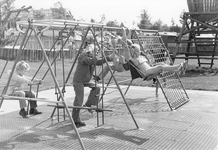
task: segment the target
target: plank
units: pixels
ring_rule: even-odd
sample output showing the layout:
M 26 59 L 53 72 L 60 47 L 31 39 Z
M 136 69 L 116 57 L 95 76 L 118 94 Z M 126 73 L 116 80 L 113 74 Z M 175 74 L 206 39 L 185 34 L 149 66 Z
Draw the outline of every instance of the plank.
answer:
M 114 110 L 101 108 L 94 107 L 90 107 L 76 106 L 68 105 L 68 108 L 72 108 L 83 109 L 91 110 L 102 111 L 108 111 L 112 112 Z M 63 105 L 56 105 L 50 104 L 46 106 L 52 107 L 61 108 L 65 108 L 65 106 Z

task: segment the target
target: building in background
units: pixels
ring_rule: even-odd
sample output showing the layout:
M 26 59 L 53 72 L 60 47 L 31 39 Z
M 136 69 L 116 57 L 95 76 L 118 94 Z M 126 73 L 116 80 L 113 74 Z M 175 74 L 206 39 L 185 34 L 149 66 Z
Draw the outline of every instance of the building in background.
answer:
M 18 17 L 20 20 L 27 20 L 27 18 L 34 19 L 38 20 L 37 19 L 39 18 L 35 18 L 39 15 L 42 15 L 40 16 L 44 18 L 42 19 L 51 19 L 53 18 L 53 14 L 52 9 L 42 9 L 36 10 L 33 9 L 29 10 L 29 12 L 21 12 Z

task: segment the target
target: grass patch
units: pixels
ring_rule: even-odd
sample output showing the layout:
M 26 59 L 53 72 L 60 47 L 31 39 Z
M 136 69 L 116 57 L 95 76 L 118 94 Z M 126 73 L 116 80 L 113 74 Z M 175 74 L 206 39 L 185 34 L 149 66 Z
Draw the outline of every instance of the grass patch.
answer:
M 186 74 L 186 75 L 180 77 L 186 89 L 195 90 L 217 91 L 218 91 L 218 82 L 217 78 L 218 70 L 218 61 L 216 60 L 215 59 L 214 64 L 215 64 L 211 69 L 209 65 L 202 67 L 198 67 L 197 62 L 197 60 L 189 60 L 188 68 Z M 60 87 L 62 87 L 64 83 L 64 82 L 69 74 L 70 69 L 72 65 L 73 64 L 71 60 L 65 60 L 63 66 L 62 61 L 57 61 L 56 64 L 56 76 Z M 40 91 L 47 89 L 51 89 L 55 87 L 55 84 L 52 77 L 50 72 L 46 73 L 48 71 L 48 67 L 45 61 L 40 69 L 37 74 L 36 77 L 41 79 L 44 78 L 44 82 L 43 83 L 40 87 Z M 7 66 L 0 80 L 1 85 L 0 88 L 0 93 L 5 85 L 6 85 L 8 77 L 7 70 L 11 70 L 13 66 L 14 62 L 15 61 L 9 61 Z M 42 63 L 43 62 L 27 62 L 29 63 L 31 68 L 30 71 L 25 75 L 31 76 L 35 75 L 39 67 Z M 128 80 L 126 79 L 131 79 L 131 77 L 129 71 L 126 72 L 118 73 L 115 74 L 115 76 L 117 81 Z M 142 81 L 142 79 L 135 79 L 132 84 L 134 86 L 152 86 L 152 81 Z M 66 85 L 72 85 L 73 74 L 75 69 L 75 66 L 73 70 L 73 71 Z M 5 60 L 0 60 L 0 74 L 6 62 Z M 184 60 L 177 60 L 176 59 L 175 64 L 182 62 Z M 110 74 L 108 74 L 105 81 L 106 81 L 110 78 Z M 119 83 L 122 84 L 128 84 L 129 82 L 125 83 Z M 96 72 L 98 73 L 101 71 L 97 70 Z M 52 67 L 54 71 L 54 64 Z M 208 62 L 210 60 L 204 60 Z M 97 68 L 100 69 L 101 67 Z

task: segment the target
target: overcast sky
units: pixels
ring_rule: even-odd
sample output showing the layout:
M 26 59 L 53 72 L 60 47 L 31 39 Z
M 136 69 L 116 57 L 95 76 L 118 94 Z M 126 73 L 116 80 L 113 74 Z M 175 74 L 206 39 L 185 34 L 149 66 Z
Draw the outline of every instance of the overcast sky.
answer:
M 33 7 L 33 9 L 38 9 L 42 8 L 47 9 L 53 7 L 54 3 L 58 2 L 58 1 L 62 2 L 64 8 L 66 8 L 70 10 L 76 19 L 80 19 L 81 18 L 88 22 L 89 22 L 91 18 L 97 20 L 95 21 L 100 21 L 101 15 L 105 14 L 107 20 L 117 20 L 120 24 L 120 22 L 124 22 L 128 25 L 132 25 L 132 21 L 133 22 L 139 23 L 139 17 L 141 10 L 146 9 L 151 18 L 152 23 L 160 18 L 164 24 L 172 25 L 171 24 L 172 17 L 176 23 L 176 24 L 180 25 L 179 20 L 180 15 L 183 10 L 188 11 L 187 0 L 15 0 L 15 7 L 19 8 L 24 5 Z

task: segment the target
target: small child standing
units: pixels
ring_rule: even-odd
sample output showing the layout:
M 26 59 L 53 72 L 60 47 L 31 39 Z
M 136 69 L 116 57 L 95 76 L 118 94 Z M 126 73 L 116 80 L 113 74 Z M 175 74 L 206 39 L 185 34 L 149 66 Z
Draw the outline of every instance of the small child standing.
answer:
M 35 92 L 33 91 L 24 91 L 24 86 L 28 84 L 35 83 L 39 83 L 43 81 L 39 79 L 34 79 L 32 82 L 30 77 L 24 75 L 30 68 L 29 64 L 24 61 L 21 61 L 16 64 L 15 71 L 11 79 L 10 84 L 8 88 L 7 94 L 13 96 L 24 97 L 35 98 L 36 96 Z M 28 118 L 27 113 L 25 109 L 26 106 L 27 108 L 26 100 L 19 100 L 20 108 L 21 109 L 19 113 L 23 118 Z M 42 113 L 43 112 L 39 112 L 36 108 L 37 108 L 37 102 L 35 101 L 31 101 L 30 99 L 30 110 L 29 114 L 33 115 L 37 115 Z M 11 71 L 7 72 L 10 73 L 10 72 Z

